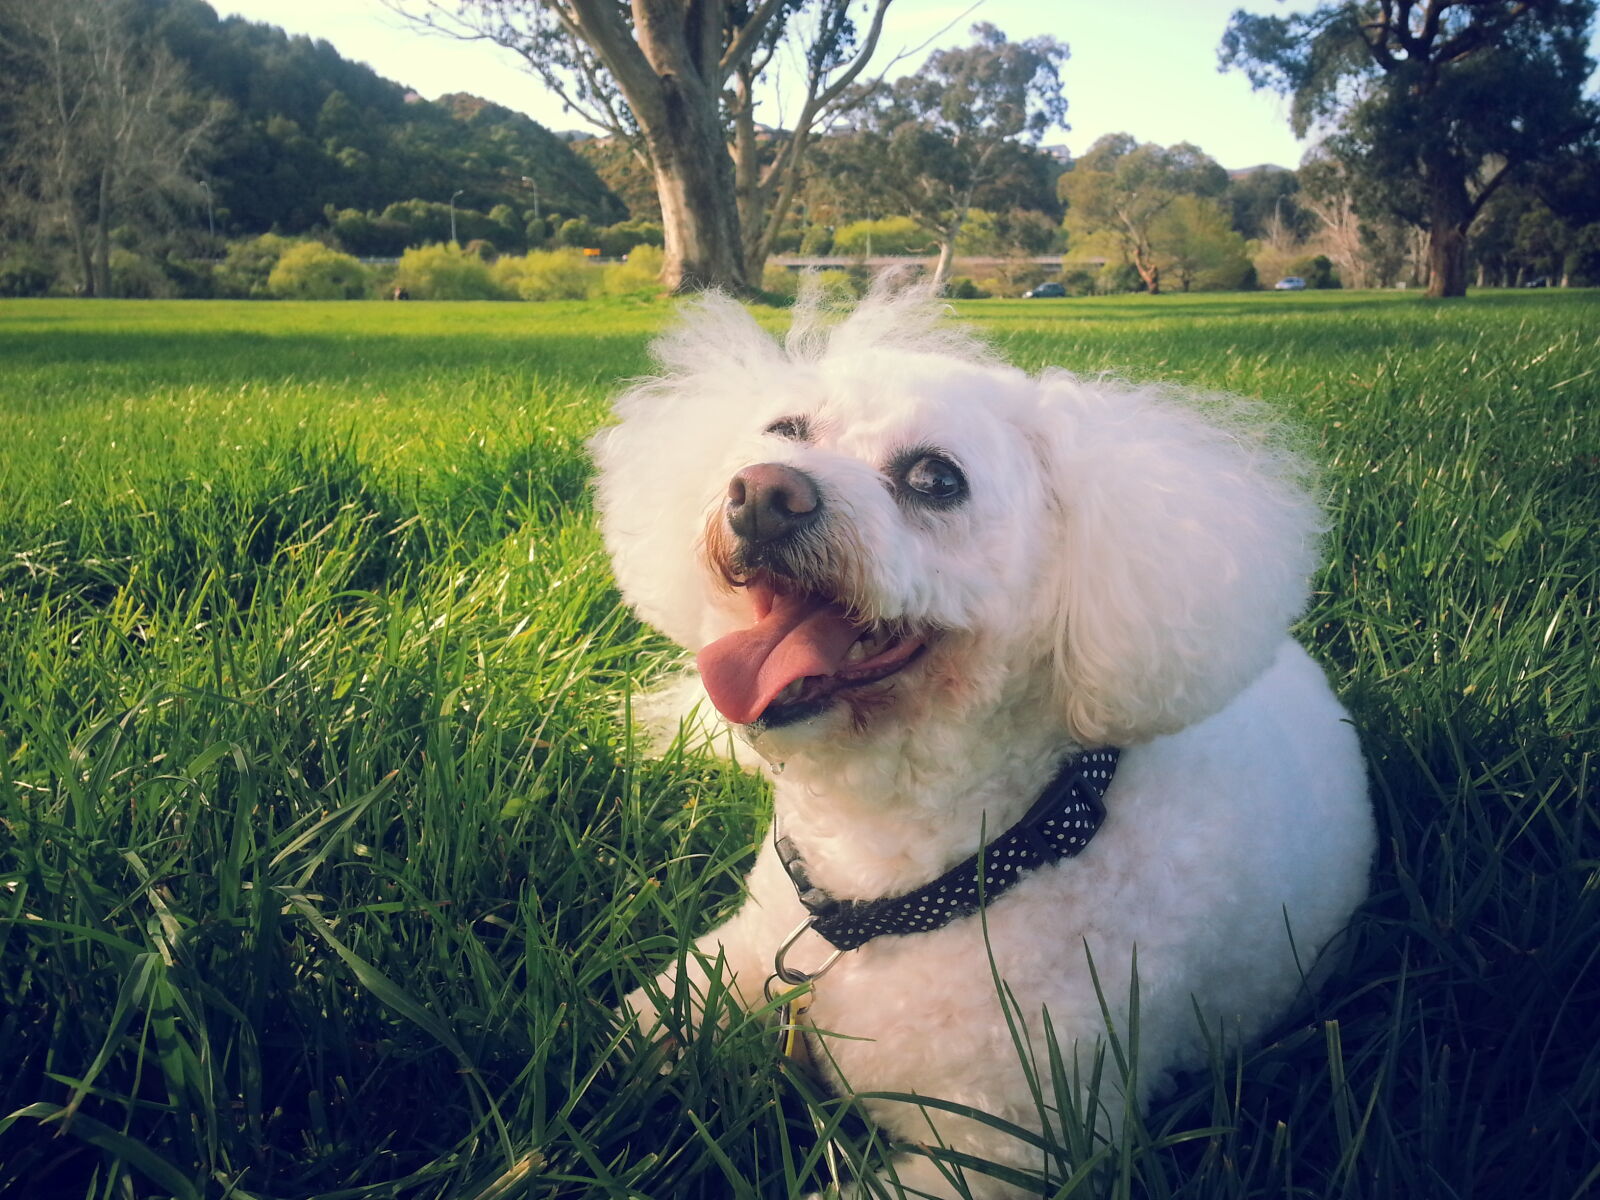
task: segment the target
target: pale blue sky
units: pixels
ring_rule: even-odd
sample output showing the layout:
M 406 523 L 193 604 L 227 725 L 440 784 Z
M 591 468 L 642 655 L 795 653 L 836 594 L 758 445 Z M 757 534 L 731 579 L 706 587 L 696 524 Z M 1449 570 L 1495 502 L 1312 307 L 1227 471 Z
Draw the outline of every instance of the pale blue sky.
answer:
M 1069 132 L 1045 138 L 1082 153 L 1103 133 L 1127 131 L 1143 142 L 1194 142 L 1229 169 L 1269 162 L 1295 167 L 1303 150 L 1289 132 L 1283 102 L 1268 93 L 1253 93 L 1242 75 L 1216 71 L 1216 46 L 1234 8 L 1284 13 L 1297 6 L 1263 0 L 987 0 L 975 6 L 941 0 L 895 0 L 884 42 L 888 52 L 920 45 L 942 27 L 955 23 L 935 44 L 963 43 L 973 21 L 990 21 L 1016 40 L 1047 33 L 1069 44 L 1073 55 L 1065 70 Z M 424 36 L 409 29 L 377 0 L 210 0 L 219 13 L 241 15 L 330 41 L 340 52 L 430 97 L 465 90 L 524 112 L 552 129 L 584 128 L 506 50 Z M 895 74 L 913 69 L 921 55 L 901 63 Z M 779 112 L 762 113 L 763 120 L 780 124 Z

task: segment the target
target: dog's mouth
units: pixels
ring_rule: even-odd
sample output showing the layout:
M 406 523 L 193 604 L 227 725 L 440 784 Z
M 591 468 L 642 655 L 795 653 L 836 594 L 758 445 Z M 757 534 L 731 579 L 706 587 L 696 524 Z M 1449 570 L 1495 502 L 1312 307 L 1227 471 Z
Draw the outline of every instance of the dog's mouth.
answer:
M 709 697 L 722 715 L 735 724 L 777 727 L 817 715 L 839 699 L 852 696 L 899 673 L 919 658 L 928 645 L 927 637 L 892 624 L 865 622 L 856 619 L 839 599 L 804 589 L 771 575 L 759 574 L 743 583 L 753 607 L 754 624 L 711 642 L 698 653 L 698 666 Z

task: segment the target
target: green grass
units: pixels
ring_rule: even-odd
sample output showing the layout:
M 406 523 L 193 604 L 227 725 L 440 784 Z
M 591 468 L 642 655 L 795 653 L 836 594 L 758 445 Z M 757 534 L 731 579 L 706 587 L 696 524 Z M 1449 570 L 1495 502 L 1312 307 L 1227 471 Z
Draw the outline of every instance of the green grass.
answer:
M 646 370 L 645 343 L 669 305 L 212 304 L 0 301 L 0 1194 L 33 1197 L 233 1197 L 782 1196 L 809 1180 L 817 1158 L 875 1159 L 870 1133 L 848 1110 L 786 1075 L 755 1021 L 695 1040 L 670 1074 L 616 1051 L 609 1007 L 728 908 L 764 817 L 760 786 L 692 753 L 647 760 L 630 743 L 621 710 L 669 649 L 619 608 L 589 512 L 581 448 L 617 379 Z M 1168 379 L 1263 397 L 1293 414 L 1324 464 L 1335 524 L 1304 633 L 1355 714 L 1371 763 L 1383 843 L 1371 901 L 1357 918 L 1347 966 L 1263 1045 L 1185 1081 L 1115 1151 L 1090 1154 L 1083 1196 L 1580 1196 L 1600 1182 L 1600 829 L 1596 811 L 1600 469 L 1600 294 L 1515 293 L 1436 305 L 1405 294 L 1173 297 L 959 306 L 1018 362 Z

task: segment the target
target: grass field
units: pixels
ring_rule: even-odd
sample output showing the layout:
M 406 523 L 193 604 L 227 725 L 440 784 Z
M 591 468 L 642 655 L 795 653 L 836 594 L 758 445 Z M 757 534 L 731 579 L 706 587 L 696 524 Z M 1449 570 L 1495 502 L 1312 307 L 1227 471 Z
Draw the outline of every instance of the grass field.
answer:
M 820 1185 L 819 1159 L 853 1163 L 880 1153 L 850 1109 L 789 1076 L 753 1022 L 695 1042 L 668 1075 L 618 1054 L 609 1007 L 730 906 L 764 819 L 760 785 L 689 752 L 644 759 L 619 717 L 631 689 L 667 661 L 668 647 L 619 608 L 588 508 L 582 446 L 617 379 L 648 369 L 647 337 L 671 317 L 667 302 L 576 305 L 0 302 L 0 1195 L 23 1197 L 779 1197 Z M 1154 1197 L 1579 1197 L 1600 1187 L 1600 738 L 1600 293 L 1492 293 L 1440 305 L 1410 295 L 1336 294 L 970 303 L 959 309 L 1019 361 L 1177 381 L 1264 397 L 1296 417 L 1325 467 L 1334 526 L 1303 633 L 1356 716 L 1371 763 L 1382 843 L 1372 899 L 1356 920 L 1348 967 L 1260 1047 L 1185 1081 L 1117 1146 L 1097 1150 L 1073 1194 Z

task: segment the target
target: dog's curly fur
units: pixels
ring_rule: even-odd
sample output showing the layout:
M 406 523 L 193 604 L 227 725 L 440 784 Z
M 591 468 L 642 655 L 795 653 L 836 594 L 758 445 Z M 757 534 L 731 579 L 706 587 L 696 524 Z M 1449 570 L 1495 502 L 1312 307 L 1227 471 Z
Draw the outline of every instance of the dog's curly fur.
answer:
M 1065 756 L 1085 747 L 1124 747 L 1102 828 L 1081 856 L 1036 870 L 976 916 L 926 934 L 882 937 L 846 955 L 817 985 L 809 1018 L 826 1038 L 836 1085 L 949 1099 L 1037 1129 L 1042 1123 L 990 972 L 990 954 L 1038 1048 L 1044 1009 L 1062 1046 L 1084 1063 L 1107 1034 L 1089 956 L 1116 1025 L 1126 1021 L 1136 954 L 1140 1058 L 1133 1095 L 1113 1100 L 1101 1127 L 1115 1129 L 1121 1102 L 1142 1104 L 1167 1073 L 1201 1064 L 1208 1032 L 1249 1039 L 1284 1009 L 1365 894 L 1375 838 L 1357 737 L 1320 671 L 1286 633 L 1304 603 L 1322 520 L 1300 460 L 1255 408 L 1160 388 L 1013 369 L 944 318 L 926 292 L 883 288 L 835 323 L 818 305 L 803 306 L 783 344 L 766 335 L 732 299 L 711 297 L 656 349 L 664 371 L 618 398 L 619 423 L 593 440 L 602 526 L 622 592 L 641 616 L 693 652 L 755 621 L 725 513 L 730 478 L 756 463 L 805 473 L 824 506 L 804 588 L 828 591 L 856 622 L 924 639 L 926 649 L 901 671 L 789 722 L 757 720 L 741 732 L 778 774 L 774 804 L 819 885 L 834 896 L 867 899 L 902 893 L 938 876 L 1027 810 Z M 770 846 L 755 862 L 742 909 L 699 942 L 707 962 L 723 960 L 737 996 L 758 1005 L 779 943 L 805 915 Z M 931 449 L 958 465 L 967 491 L 952 507 L 920 506 L 888 477 L 906 452 Z M 1037 1153 L 983 1124 L 933 1112 L 938 1137 L 968 1154 L 1036 1169 Z M 929 1142 L 929 1113 L 880 1102 L 873 1115 L 900 1138 Z M 901 1184 L 941 1196 L 953 1190 L 937 1166 L 915 1157 L 895 1164 Z M 973 1195 L 1014 1195 L 996 1180 L 969 1175 Z M 796 953 L 815 962 L 827 948 L 811 941 Z

